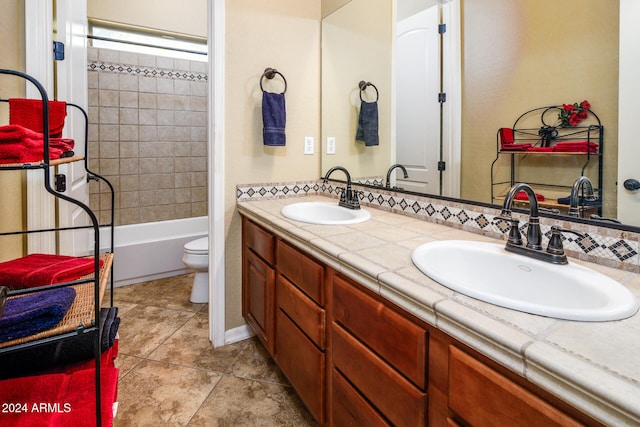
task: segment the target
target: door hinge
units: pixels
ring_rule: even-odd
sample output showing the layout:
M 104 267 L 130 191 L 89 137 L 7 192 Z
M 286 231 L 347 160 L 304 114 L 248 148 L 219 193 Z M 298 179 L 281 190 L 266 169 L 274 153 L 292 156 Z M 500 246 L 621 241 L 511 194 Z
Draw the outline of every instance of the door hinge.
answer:
M 443 92 L 438 94 L 438 101 L 439 103 L 443 103 L 446 102 L 446 93 Z
M 446 169 L 446 162 L 444 161 L 439 161 L 437 165 L 438 172 L 439 171 L 445 171 Z
M 58 192 L 65 192 L 66 190 L 66 175 L 62 174 L 56 174 L 54 183 L 55 189 Z
M 439 34 L 443 34 L 446 33 L 446 24 L 443 23 L 438 25 L 438 32 Z
M 61 61 L 65 59 L 65 48 L 64 43 L 56 41 L 53 41 L 53 46 L 54 60 Z

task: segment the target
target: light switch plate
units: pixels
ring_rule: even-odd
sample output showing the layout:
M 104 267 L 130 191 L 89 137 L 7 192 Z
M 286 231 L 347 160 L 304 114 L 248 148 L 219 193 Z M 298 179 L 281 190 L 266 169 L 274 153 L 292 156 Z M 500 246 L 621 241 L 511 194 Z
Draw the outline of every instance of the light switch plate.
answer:
M 327 143 L 326 154 L 330 155 L 335 154 L 336 150 L 336 141 L 335 137 L 327 137 Z
M 310 155 L 314 154 L 314 138 L 312 137 L 305 137 L 304 142 L 304 154 L 306 155 Z

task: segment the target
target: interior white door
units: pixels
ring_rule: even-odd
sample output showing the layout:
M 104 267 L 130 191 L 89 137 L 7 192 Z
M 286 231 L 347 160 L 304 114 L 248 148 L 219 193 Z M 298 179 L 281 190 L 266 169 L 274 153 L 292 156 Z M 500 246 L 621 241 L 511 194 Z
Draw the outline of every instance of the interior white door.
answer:
M 87 43 L 87 13 L 86 0 L 56 0 L 56 29 L 55 40 L 63 43 L 65 47 L 65 60 L 56 61 L 56 99 L 80 106 L 86 113 L 88 106 Z M 84 163 L 80 161 L 59 166 L 57 173 L 66 176 L 66 190 L 62 193 L 89 206 L 89 191 Z M 59 245 L 60 253 L 77 256 L 88 255 L 93 248 L 93 230 L 82 229 L 73 231 L 61 232 L 59 236 Z M 85 118 L 81 111 L 74 107 L 68 106 L 63 137 L 75 139 L 74 153 L 78 156 L 85 156 Z M 61 200 L 58 204 L 58 223 L 60 227 L 82 226 L 89 224 L 89 219 L 85 211 L 76 205 Z
M 440 104 L 437 97 L 440 92 L 440 38 L 438 27 L 440 21 L 439 7 L 435 5 L 414 15 L 403 19 L 397 23 L 396 50 L 396 160 L 407 168 L 409 179 L 397 178 L 396 185 L 407 190 L 436 194 L 440 191 L 440 175 L 437 166 L 440 159 Z
M 40 0 L 25 0 L 25 69 L 26 73 L 38 80 L 50 98 L 54 88 L 53 69 L 53 56 L 51 47 L 53 16 L 53 0 L 44 1 Z M 27 228 L 30 230 L 49 229 L 56 226 L 55 198 L 45 190 L 45 176 L 41 170 L 29 170 L 26 174 L 27 199 L 26 204 Z M 55 233 L 32 233 L 27 236 L 27 253 L 55 253 L 57 245 Z M 25 92 L 28 99 L 41 99 L 41 95 L 33 84 L 26 83 Z
M 640 82 L 637 78 L 637 71 L 640 66 L 640 52 L 637 47 L 640 43 L 640 28 L 637 24 L 637 18 L 640 14 L 640 3 L 635 0 L 620 0 L 619 90 L 619 113 L 618 172 L 617 217 L 625 224 L 640 226 L 640 190 L 627 189 L 624 185 L 625 181 L 632 180 L 640 181 L 640 146 L 635 135 L 635 125 L 640 110 L 637 100 L 637 95 L 640 91 Z

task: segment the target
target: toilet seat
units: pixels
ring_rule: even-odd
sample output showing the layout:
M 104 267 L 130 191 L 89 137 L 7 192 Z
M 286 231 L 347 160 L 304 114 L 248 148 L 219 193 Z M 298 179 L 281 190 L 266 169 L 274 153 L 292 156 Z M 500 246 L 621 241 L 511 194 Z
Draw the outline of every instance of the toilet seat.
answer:
M 189 242 L 184 245 L 184 252 L 188 254 L 201 255 L 208 255 L 208 237 L 202 237 L 204 238 L 197 239 Z

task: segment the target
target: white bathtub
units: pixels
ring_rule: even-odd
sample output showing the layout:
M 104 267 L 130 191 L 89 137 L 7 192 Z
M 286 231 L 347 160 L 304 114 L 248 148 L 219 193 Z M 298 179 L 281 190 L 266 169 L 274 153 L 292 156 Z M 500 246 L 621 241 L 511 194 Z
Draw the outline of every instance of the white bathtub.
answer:
M 115 226 L 114 265 L 114 286 L 120 286 L 182 274 L 187 271 L 182 261 L 184 243 L 208 235 L 208 217 L 191 218 L 120 226 Z M 101 237 L 101 245 L 103 249 L 110 240 L 106 230 L 102 230 Z

